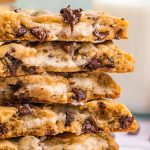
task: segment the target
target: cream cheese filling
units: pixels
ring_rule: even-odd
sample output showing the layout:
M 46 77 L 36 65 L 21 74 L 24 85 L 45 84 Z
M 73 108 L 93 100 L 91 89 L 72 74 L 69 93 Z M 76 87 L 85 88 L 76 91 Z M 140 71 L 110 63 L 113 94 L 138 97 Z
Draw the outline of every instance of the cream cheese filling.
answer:
M 63 26 L 62 24 L 58 23 L 45 24 L 41 24 L 40 26 L 45 28 L 50 31 L 51 34 L 57 36 L 55 35 L 61 34 L 59 35 L 74 36 L 91 36 L 89 35 L 93 34 L 94 28 L 90 23 L 86 22 L 80 22 L 75 25 L 74 26 L 73 33 L 71 33 L 71 30 L 69 25 L 67 26 Z
M 51 93 L 55 95 L 61 95 L 68 92 L 67 85 L 66 85 L 62 83 L 59 83 L 55 85 L 38 84 L 31 84 L 27 85 L 27 89 L 31 91 L 32 89 L 41 88 L 45 90 L 47 90 Z
M 61 59 L 54 57 L 50 57 L 42 55 L 38 55 L 40 56 L 32 57 L 27 57 L 22 59 L 24 60 L 22 60 L 24 63 L 25 64 L 36 66 L 46 66 L 61 67 L 75 67 L 83 65 L 86 63 L 87 63 L 87 59 L 85 58 L 79 59 L 75 61 L 72 61 L 74 60 L 70 58 L 72 57 L 69 58 L 65 61 Z
M 75 78 L 70 80 L 73 82 L 74 82 L 74 86 L 81 87 L 82 89 L 86 89 L 93 90 L 94 95 L 95 94 L 106 93 L 106 91 L 110 91 L 110 89 L 108 88 L 102 88 L 104 87 L 100 85 L 95 81 L 91 78 Z
M 24 121 L 24 124 L 23 124 L 26 130 L 34 128 L 39 127 L 46 124 L 47 123 L 55 124 L 56 120 L 56 117 L 55 116 L 50 118 L 49 117 L 41 118 L 43 119 L 39 118 L 32 118 L 34 119 Z
M 100 140 L 101 139 L 97 139 L 90 137 L 92 138 L 88 138 L 84 140 L 84 141 L 80 143 L 75 143 L 71 144 L 67 143 L 69 144 L 65 143 L 67 144 L 60 144 L 53 146 L 51 146 L 49 145 L 46 150 L 54 150 L 56 149 L 61 150 L 65 148 L 65 150 L 91 150 L 104 149 L 108 148 L 108 144 L 107 141 L 106 141 L 102 139 Z

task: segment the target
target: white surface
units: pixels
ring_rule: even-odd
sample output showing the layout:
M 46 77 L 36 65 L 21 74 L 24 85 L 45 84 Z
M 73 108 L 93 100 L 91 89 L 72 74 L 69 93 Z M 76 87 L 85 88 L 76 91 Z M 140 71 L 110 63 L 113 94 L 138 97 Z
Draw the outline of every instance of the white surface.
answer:
M 116 75 L 116 79 L 121 86 L 123 90 L 123 93 L 121 99 L 133 112 L 138 113 L 150 113 L 150 44 L 149 46 L 150 40 L 150 36 L 149 38 L 150 32 L 150 0 L 93 0 L 93 6 L 95 10 L 98 10 L 106 12 L 115 16 L 122 17 L 129 21 L 130 25 L 129 26 L 129 40 L 120 40 L 116 42 L 119 45 L 125 50 L 131 53 L 135 56 L 136 60 L 135 73 Z
M 120 146 L 120 150 L 150 150 L 150 121 L 141 121 L 139 122 L 140 126 L 140 130 L 138 134 L 136 135 L 129 135 L 125 133 L 116 133 L 115 138 L 117 142 Z

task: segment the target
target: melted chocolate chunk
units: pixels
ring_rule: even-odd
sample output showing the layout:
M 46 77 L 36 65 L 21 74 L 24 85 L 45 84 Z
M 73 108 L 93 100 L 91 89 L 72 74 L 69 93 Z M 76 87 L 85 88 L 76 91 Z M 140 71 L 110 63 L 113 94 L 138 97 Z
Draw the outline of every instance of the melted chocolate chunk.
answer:
M 102 67 L 102 64 L 101 63 L 97 58 L 93 57 L 85 67 L 89 70 L 92 71 Z
M 71 31 L 73 34 L 73 26 L 79 22 L 81 17 L 81 13 L 83 10 L 81 8 L 77 9 L 71 9 L 70 6 L 71 5 L 67 6 L 67 7 L 60 10 L 60 12 L 62 15 L 65 23 L 66 23 L 70 25 Z
M 24 105 L 19 104 L 15 104 L 14 107 L 16 107 L 18 110 L 17 114 L 18 112 L 18 116 L 22 116 L 29 115 L 32 113 L 32 110 L 30 106 L 28 105 L 30 104 L 22 104 Z
M 29 73 L 29 74 L 33 74 L 37 73 L 37 67 L 35 66 L 26 67 L 28 66 L 22 66 L 22 70 Z
M 0 123 L 0 136 L 7 133 L 8 131 L 8 130 L 5 126 L 5 125 Z
M 91 71 L 96 70 L 96 69 L 105 67 L 106 68 L 110 68 L 110 69 L 115 67 L 115 65 L 114 61 L 112 57 L 109 57 L 104 55 L 104 56 L 99 57 L 101 58 L 96 58 L 95 56 L 87 63 L 89 64 L 86 64 L 85 68 L 86 68 Z
M 126 115 L 127 116 L 123 116 L 119 118 L 120 127 L 123 129 L 126 129 L 131 126 L 134 120 L 134 117 L 130 117 Z
M 97 37 L 97 40 L 102 40 L 108 36 L 109 34 L 109 32 L 108 31 L 104 32 L 100 32 L 96 30 L 94 30 L 93 33 L 93 35 Z
M 65 115 L 66 113 L 66 119 L 65 126 L 70 126 L 71 124 L 72 121 L 73 123 L 74 119 L 74 114 L 70 112 L 66 112 Z
M 83 123 L 82 128 L 82 132 L 87 133 L 96 133 L 102 129 L 99 129 L 96 125 L 96 124 L 92 118 L 90 117 L 88 117 Z
M 115 64 L 113 58 L 112 57 L 104 56 L 104 58 L 102 58 L 101 62 L 103 65 L 103 67 L 109 68 L 112 69 L 110 68 L 115 68 Z
M 10 52 L 13 53 L 17 50 L 13 47 L 12 46 Z
M 28 31 L 29 30 L 25 27 L 24 26 L 20 27 L 19 29 L 17 29 L 16 33 L 16 37 L 20 37 L 25 35 Z
M 81 45 L 75 42 L 61 42 L 60 44 L 61 48 L 69 54 L 72 55 L 77 56 L 79 54 L 79 50 L 81 47 L 80 48 Z
M 39 27 L 35 27 L 31 29 L 31 33 L 36 36 L 36 37 L 42 41 L 45 41 L 47 39 L 48 35 L 48 31 L 46 31 L 46 30 Z
M 22 61 L 16 58 L 9 53 L 6 53 L 5 55 L 6 59 L 7 57 L 8 59 L 10 62 L 11 63 L 7 63 L 8 68 L 12 76 L 13 74 L 15 76 L 18 68 L 22 63 Z
M 77 101 L 80 101 L 85 100 L 87 95 L 86 92 L 79 88 L 73 88 L 72 91 L 74 94 L 72 98 Z
M 72 46 L 72 42 L 62 42 L 61 45 L 62 49 L 66 51 L 67 53 L 71 54 L 73 52 L 71 50 Z
M 14 84 L 10 84 L 8 85 L 11 91 L 12 90 L 14 92 L 18 91 L 19 89 L 23 87 L 23 85 L 24 85 L 22 81 L 18 81 Z
M 97 103 L 99 104 L 99 108 L 102 110 L 104 110 L 106 108 L 106 104 L 102 102 Z
M 120 38 L 120 36 L 123 30 L 121 29 L 117 31 L 115 35 L 115 39 L 119 40 Z

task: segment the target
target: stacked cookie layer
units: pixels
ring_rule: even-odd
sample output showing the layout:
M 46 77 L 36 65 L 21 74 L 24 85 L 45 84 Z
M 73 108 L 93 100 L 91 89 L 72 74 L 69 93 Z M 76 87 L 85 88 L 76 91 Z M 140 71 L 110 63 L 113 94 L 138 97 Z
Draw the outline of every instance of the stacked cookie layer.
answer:
M 46 11 L 25 11 L 17 10 L 0 13 L 0 38 L 1 42 L 0 51 L 0 137 L 0 149 L 5 150 L 27 150 L 31 149 L 40 150 L 38 149 L 47 150 L 77 150 L 84 149 L 113 150 L 117 150 L 118 146 L 109 132 L 135 132 L 138 128 L 137 123 L 131 113 L 124 105 L 117 102 L 114 99 L 119 97 L 121 89 L 117 83 L 107 73 L 119 73 L 132 72 L 134 69 L 134 59 L 132 55 L 122 50 L 110 40 L 117 39 L 123 39 L 127 38 L 127 21 L 103 13 L 91 11 L 84 11 L 81 9 L 72 9 L 69 7 L 61 10 L 59 16 Z

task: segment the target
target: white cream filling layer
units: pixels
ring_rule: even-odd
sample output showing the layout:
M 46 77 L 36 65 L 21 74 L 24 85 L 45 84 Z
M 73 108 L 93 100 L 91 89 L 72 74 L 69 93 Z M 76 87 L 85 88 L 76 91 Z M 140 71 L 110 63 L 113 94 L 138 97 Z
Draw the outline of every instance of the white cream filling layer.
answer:
M 50 57 L 42 55 L 38 55 L 40 56 L 32 57 L 24 58 L 23 60 L 24 64 L 26 64 L 36 66 L 46 66 L 61 67 L 74 67 L 84 65 L 86 62 L 87 64 L 87 59 L 84 59 L 76 60 L 76 62 L 74 61 L 70 58 L 69 58 L 65 61 L 57 58 L 55 57 Z
M 86 89 L 93 90 L 93 93 L 96 94 L 105 93 L 107 89 L 108 90 L 111 90 L 107 88 L 104 89 L 102 86 L 98 85 L 98 83 L 92 79 L 88 78 L 73 78 L 75 79 L 70 80 L 74 82 L 74 86 L 81 87 L 82 89 Z
M 40 140 L 33 136 L 27 136 L 23 138 L 19 141 L 19 150 L 32 150 L 30 149 L 35 150 L 43 150 L 42 147 L 39 143 L 40 143 Z
M 51 34 L 55 36 L 56 35 L 58 34 L 70 36 L 80 36 L 78 35 L 82 36 L 80 35 L 85 36 L 89 36 L 93 33 L 94 29 L 94 27 L 89 23 L 84 22 L 80 22 L 75 25 L 74 26 L 73 33 L 71 33 L 71 29 L 70 29 L 69 25 L 66 27 L 62 26 L 62 24 L 58 23 L 45 24 L 41 24 L 41 27 L 47 28 L 50 32 Z
M 26 130 L 27 128 L 27 130 L 30 129 L 34 128 L 39 127 L 47 123 L 52 123 L 53 125 L 56 121 L 56 117 L 48 118 L 49 117 L 45 118 L 41 118 L 43 119 L 37 118 L 33 119 L 24 121 L 24 124 L 23 124 Z
M 62 83 L 58 83 L 58 84 L 51 86 L 53 85 L 49 85 L 43 84 L 44 85 L 40 84 L 32 84 L 31 86 L 31 84 L 27 86 L 27 89 L 31 90 L 37 88 L 41 88 L 45 90 L 47 90 L 51 93 L 55 95 L 61 95 L 68 92 L 67 87 L 66 85 Z
M 46 150 L 54 150 L 56 149 L 61 150 L 65 148 L 65 150 L 91 150 L 104 149 L 108 148 L 108 144 L 107 141 L 106 141 L 102 139 L 101 140 L 101 141 L 91 137 L 92 138 L 85 139 L 83 143 L 82 141 L 81 145 L 80 143 L 69 145 L 69 143 L 67 144 L 59 144 L 55 146 L 50 146 L 50 147 L 48 146 Z

